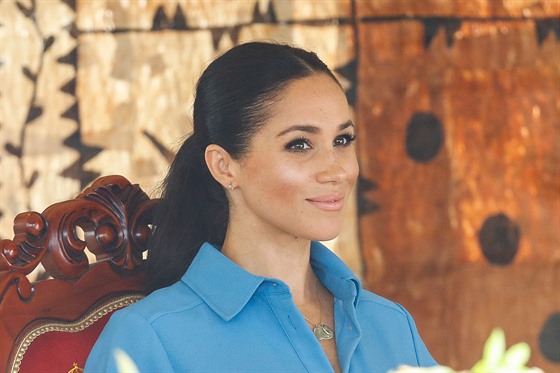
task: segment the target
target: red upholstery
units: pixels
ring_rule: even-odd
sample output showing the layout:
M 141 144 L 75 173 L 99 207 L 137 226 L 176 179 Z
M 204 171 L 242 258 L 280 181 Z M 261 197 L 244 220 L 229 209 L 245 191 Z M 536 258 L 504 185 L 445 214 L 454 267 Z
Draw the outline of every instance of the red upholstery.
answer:
M 96 339 L 107 322 L 107 315 L 86 329 L 79 332 L 74 333 L 58 331 L 54 331 L 39 335 L 30 345 L 25 352 L 20 350 L 20 354 L 23 354 L 20 366 L 18 366 L 19 360 L 15 360 L 9 368 L 13 370 L 19 369 L 20 373 L 36 373 L 39 366 L 50 372 L 68 372 L 74 367 L 73 363 L 78 367 L 83 369 L 89 352 L 93 346 Z
M 121 296 L 116 296 L 74 322 L 62 322 L 58 320 L 37 320 L 24 329 L 13 346 L 14 350 L 12 354 L 15 358 L 10 363 L 9 370 L 24 373 L 36 373 L 40 369 L 51 372 L 69 372 L 75 365 L 79 368 L 83 368 L 90 350 L 113 312 L 144 297 L 138 294 L 126 294 Z
M 3 372 L 69 372 L 75 366 L 82 368 L 91 349 L 111 313 L 144 297 L 145 279 L 145 260 L 143 254 L 146 250 L 155 199 L 151 200 L 137 185 L 133 185 L 121 176 L 110 176 L 99 179 L 75 199 L 50 206 L 43 213 L 29 212 L 18 215 L 14 221 L 14 239 L 0 241 L 0 364 Z M 42 263 L 48 275 L 55 277 L 31 284 L 25 276 Z M 83 251 L 87 247 L 98 260 L 91 265 Z M 77 226 L 84 231 L 84 240 L 77 237 Z

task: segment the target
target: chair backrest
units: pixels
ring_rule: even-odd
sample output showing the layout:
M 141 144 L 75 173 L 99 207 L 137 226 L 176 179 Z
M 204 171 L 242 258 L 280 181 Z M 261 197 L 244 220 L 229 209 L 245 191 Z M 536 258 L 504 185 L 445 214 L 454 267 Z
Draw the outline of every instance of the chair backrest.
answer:
M 106 176 L 98 179 L 75 199 L 51 205 L 41 213 L 27 212 L 17 215 L 14 221 L 14 239 L 0 241 L 0 366 L 6 372 L 62 372 L 77 371 L 83 367 L 89 352 L 111 313 L 140 299 L 145 295 L 145 254 L 150 233 L 153 211 L 157 200 L 149 198 L 138 185 L 133 185 L 122 176 Z M 27 276 L 41 263 L 50 278 L 32 283 Z M 85 247 L 97 257 L 94 263 L 90 265 Z

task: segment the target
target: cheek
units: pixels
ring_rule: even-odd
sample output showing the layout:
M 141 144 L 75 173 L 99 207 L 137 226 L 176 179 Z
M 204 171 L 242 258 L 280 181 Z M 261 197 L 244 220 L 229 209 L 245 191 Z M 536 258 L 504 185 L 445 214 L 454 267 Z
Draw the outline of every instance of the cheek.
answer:
M 285 201 L 301 195 L 307 185 L 309 185 L 309 176 L 301 166 L 292 165 L 287 162 L 279 162 L 274 165 L 269 165 L 269 167 L 264 173 L 263 171 L 261 177 L 269 186 L 268 190 L 278 198 L 276 199 Z
M 269 205 L 274 205 L 283 206 L 298 199 L 298 196 L 302 196 L 302 192 L 309 183 L 310 178 L 307 171 L 301 165 L 297 165 L 283 159 L 273 159 L 269 158 L 266 162 L 252 162 L 246 165 L 245 172 L 246 183 L 252 191 L 253 197 L 259 196 L 260 201 Z

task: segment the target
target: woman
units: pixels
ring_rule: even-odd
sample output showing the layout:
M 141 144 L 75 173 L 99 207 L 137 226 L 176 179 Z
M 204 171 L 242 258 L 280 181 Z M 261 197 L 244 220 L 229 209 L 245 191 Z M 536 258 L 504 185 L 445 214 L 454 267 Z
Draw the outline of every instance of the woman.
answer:
M 86 371 L 115 371 L 113 351 L 119 347 L 130 356 L 141 371 L 257 371 L 261 372 L 328 371 L 385 372 L 401 364 L 428 366 L 436 364 L 424 345 L 408 312 L 398 305 L 362 289 L 358 280 L 340 259 L 316 241 L 332 239 L 340 233 L 343 217 L 342 210 L 358 175 L 358 166 L 354 146 L 355 130 L 346 98 L 334 75 L 314 53 L 285 45 L 254 42 L 234 47 L 211 63 L 198 82 L 193 114 L 194 130 L 181 147 L 164 182 L 163 204 L 158 217 L 148 259 L 155 291 L 143 300 L 114 314 L 93 349 L 86 365 Z

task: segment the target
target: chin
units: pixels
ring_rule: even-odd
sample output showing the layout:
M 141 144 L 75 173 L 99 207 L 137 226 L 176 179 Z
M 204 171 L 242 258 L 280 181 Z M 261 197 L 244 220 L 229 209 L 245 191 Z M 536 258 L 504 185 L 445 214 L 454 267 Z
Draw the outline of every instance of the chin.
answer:
M 310 240 L 313 241 L 329 241 L 334 239 L 339 236 L 339 235 L 341 231 L 340 227 L 337 227 L 337 229 L 327 230 L 323 230 L 320 232 L 315 232 L 315 234 L 310 235 Z
M 293 229 L 286 229 L 285 232 L 291 232 L 292 237 L 313 241 L 329 241 L 338 237 L 342 229 L 342 219 L 310 219 L 309 219 L 298 227 L 292 227 Z M 312 226 L 308 223 L 313 221 Z

